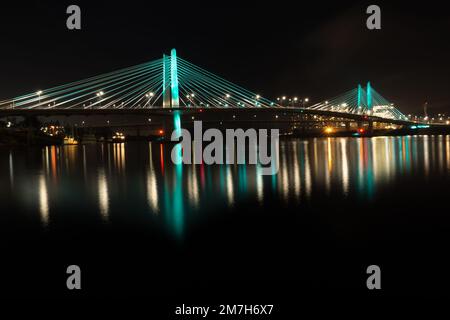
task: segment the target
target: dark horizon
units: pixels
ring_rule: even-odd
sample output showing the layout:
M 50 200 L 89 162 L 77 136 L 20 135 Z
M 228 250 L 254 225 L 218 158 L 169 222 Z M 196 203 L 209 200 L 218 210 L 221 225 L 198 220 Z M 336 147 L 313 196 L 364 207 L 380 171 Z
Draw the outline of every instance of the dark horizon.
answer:
M 33 1 L 26 4 L 3 4 L 0 19 L 0 31 L 3 47 L 0 63 L 0 100 L 96 75 L 156 59 L 174 47 L 181 57 L 229 80 L 271 99 L 281 95 L 307 97 L 314 103 L 340 94 L 368 81 L 388 100 L 395 103 L 403 113 L 422 113 L 422 104 L 428 100 L 430 114 L 450 111 L 450 93 L 447 89 L 448 81 L 450 44 L 442 38 L 450 29 L 450 22 L 441 4 L 429 5 L 425 8 L 411 4 L 407 6 L 378 3 L 382 11 L 382 30 L 369 31 L 365 25 L 367 15 L 364 10 L 372 3 L 351 1 L 329 4 L 298 4 L 294 7 L 282 1 L 272 5 L 257 3 L 184 3 L 171 6 L 163 3 L 136 2 L 122 6 L 104 1 L 72 3 L 64 1 L 53 4 L 47 1 Z M 67 15 L 65 11 L 69 4 L 78 4 L 82 11 L 82 31 L 68 31 L 65 26 Z

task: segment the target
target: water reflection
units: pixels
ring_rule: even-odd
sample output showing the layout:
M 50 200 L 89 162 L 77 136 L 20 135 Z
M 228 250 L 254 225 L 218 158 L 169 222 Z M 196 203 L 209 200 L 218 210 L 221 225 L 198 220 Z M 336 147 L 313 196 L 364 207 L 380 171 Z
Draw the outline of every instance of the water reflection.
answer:
M 429 138 L 428 136 L 424 136 L 423 139 L 423 144 L 424 150 L 423 154 L 424 164 L 425 175 L 428 176 L 429 174 L 429 168 L 430 164 L 429 159 L 430 154 L 429 153 Z
M 39 207 L 40 219 L 43 226 L 45 227 L 48 225 L 49 219 L 49 206 L 48 193 L 46 179 L 44 175 L 40 175 L 39 178 L 39 186 L 38 190 L 39 198 Z
M 366 201 L 371 201 L 380 189 L 403 176 L 418 177 L 450 174 L 450 136 L 414 136 L 408 137 L 346 138 L 333 138 L 280 141 L 279 170 L 278 175 L 262 176 L 260 165 L 174 165 L 171 161 L 171 146 L 157 143 L 130 143 L 87 145 L 43 148 L 35 155 L 30 151 L 10 150 L 0 153 L 1 175 L 1 187 L 10 189 L 12 194 L 22 194 L 37 191 L 37 197 L 26 201 L 36 201 L 29 207 L 38 208 L 36 213 L 44 226 L 48 225 L 51 207 L 52 219 L 73 212 L 96 212 L 103 221 L 109 221 L 112 215 L 125 216 L 131 219 L 139 215 L 146 218 L 149 224 L 158 221 L 176 235 L 181 236 L 188 225 L 203 216 L 199 212 L 213 212 L 221 208 L 232 208 L 242 201 L 253 200 L 263 206 L 267 199 L 276 197 L 288 205 L 295 205 L 325 194 L 342 197 L 357 196 Z M 3 197 L 4 204 L 22 202 Z
M 108 188 L 107 179 L 104 171 L 104 167 L 99 169 L 98 178 L 98 189 L 99 207 L 101 216 L 104 221 L 108 221 L 109 217 L 109 199 Z
M 183 164 L 182 163 L 174 165 L 174 172 L 173 187 L 171 191 L 165 193 L 166 200 L 166 204 L 169 204 L 168 208 L 167 213 L 169 224 L 173 229 L 175 231 L 176 235 L 181 236 L 183 231 L 184 218 L 185 214 L 184 202 L 183 183 Z M 178 152 L 178 156 L 181 160 L 181 147 Z
M 229 166 L 228 164 L 226 167 L 227 174 L 226 193 L 228 205 L 232 207 L 234 204 L 234 192 L 233 179 L 233 175 L 230 164 Z
M 347 152 L 347 140 L 345 139 L 341 139 L 340 142 L 341 163 L 342 164 L 341 169 L 342 175 L 341 173 L 342 187 L 343 193 L 348 196 L 349 188 L 349 168 Z
M 445 146 L 446 151 L 446 155 L 445 155 L 447 163 L 446 161 L 446 164 L 447 168 L 450 168 L 450 136 L 446 136 L 445 138 L 446 144 L 446 148 Z
M 115 168 L 115 170 L 119 173 L 123 173 L 125 169 L 125 156 L 126 158 L 125 151 L 125 143 L 117 143 L 113 144 L 113 161 Z
M 311 178 L 311 170 L 309 160 L 309 154 L 307 148 L 307 141 L 304 145 L 304 157 L 305 165 L 303 169 L 304 169 L 305 174 L 305 185 L 306 197 L 309 198 L 311 194 L 311 183 L 312 185 Z
M 155 171 L 153 162 L 152 151 L 152 145 L 150 142 L 149 149 L 149 167 L 147 171 L 147 177 L 146 175 L 147 183 L 147 200 L 150 208 L 153 213 L 155 213 L 159 212 L 158 197 L 157 183 Z
M 9 153 L 9 172 L 10 184 L 10 188 L 13 189 L 14 185 L 14 172 L 13 155 L 11 150 Z
M 188 192 L 188 196 L 192 205 L 196 208 L 198 208 L 199 202 L 199 191 L 198 174 L 196 170 L 197 166 L 191 166 L 189 167 L 188 186 L 187 188 Z
M 263 180 L 262 169 L 260 164 L 258 164 L 256 168 L 256 190 L 258 202 L 261 204 L 263 204 L 264 191 L 263 186 Z

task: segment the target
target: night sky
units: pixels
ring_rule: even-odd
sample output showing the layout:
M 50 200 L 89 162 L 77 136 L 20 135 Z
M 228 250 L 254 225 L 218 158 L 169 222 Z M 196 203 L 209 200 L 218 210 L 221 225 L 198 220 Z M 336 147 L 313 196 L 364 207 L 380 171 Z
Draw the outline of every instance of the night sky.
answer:
M 313 103 L 338 95 L 370 80 L 376 90 L 406 113 L 421 113 L 423 102 L 428 101 L 430 105 L 429 113 L 450 112 L 449 76 L 450 72 L 450 15 L 442 3 L 429 1 L 416 4 L 409 2 L 393 5 L 380 2 L 337 1 L 284 2 L 280 0 L 271 2 L 217 1 L 202 2 L 150 1 L 135 2 L 130 0 L 118 2 L 108 1 L 36 1 L 1 3 L 0 18 L 0 100 L 107 72 L 159 58 L 173 47 L 177 48 L 178 55 L 191 62 L 264 96 L 273 99 L 281 95 L 309 97 Z M 82 31 L 69 31 L 66 27 L 66 7 L 71 4 L 80 5 L 82 12 Z M 382 30 L 371 31 L 366 28 L 366 7 L 371 4 L 378 4 L 382 11 Z

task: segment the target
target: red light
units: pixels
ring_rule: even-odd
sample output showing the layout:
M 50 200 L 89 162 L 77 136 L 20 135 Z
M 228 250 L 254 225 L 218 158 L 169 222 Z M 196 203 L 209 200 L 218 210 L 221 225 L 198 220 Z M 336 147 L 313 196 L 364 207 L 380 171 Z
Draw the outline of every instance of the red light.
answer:
M 364 133 L 364 129 L 361 128 L 359 129 L 358 130 L 359 133 Z
M 163 130 L 159 130 L 159 134 L 161 135 L 165 133 L 164 132 Z
M 199 109 L 199 112 L 203 112 L 203 109 Z

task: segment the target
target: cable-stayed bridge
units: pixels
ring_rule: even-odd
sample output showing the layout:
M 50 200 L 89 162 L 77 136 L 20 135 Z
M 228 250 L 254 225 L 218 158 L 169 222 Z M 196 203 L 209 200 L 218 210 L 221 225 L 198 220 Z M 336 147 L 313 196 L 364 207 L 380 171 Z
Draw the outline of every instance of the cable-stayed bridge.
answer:
M 384 119 L 401 120 L 408 121 L 408 118 L 395 108 L 393 103 L 390 102 L 383 97 L 376 91 L 371 86 L 370 82 L 368 82 L 365 90 L 360 85 L 356 88 L 349 91 L 341 95 L 325 101 L 310 106 L 309 109 L 345 113 L 361 115 L 369 115 Z
M 222 119 L 233 113 L 233 120 L 236 113 L 253 114 L 253 121 L 266 121 L 265 117 L 256 118 L 258 114 L 273 114 L 280 111 L 292 115 L 310 115 L 359 121 L 404 124 L 410 123 L 408 119 L 388 101 L 372 88 L 369 82 L 365 88 L 360 85 L 356 88 L 334 98 L 306 107 L 286 107 L 248 90 L 187 61 L 177 56 L 176 50 L 172 49 L 171 54 L 156 60 L 78 81 L 0 101 L 0 116 L 55 115 L 136 114 L 168 114 L 174 110 L 187 114 L 199 112 Z
M 5 109 L 17 108 L 22 109 L 150 109 L 155 107 L 170 108 L 201 107 L 210 108 L 247 107 L 266 107 L 275 106 L 276 104 L 247 90 L 209 72 L 177 56 L 174 48 L 169 56 L 164 55 L 163 58 L 139 65 L 56 87 L 27 94 L 0 102 L 0 108 Z

